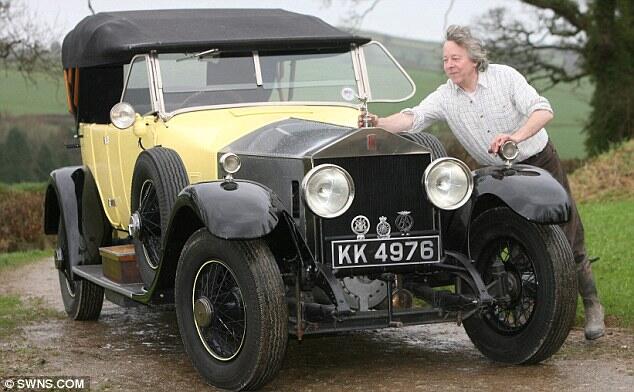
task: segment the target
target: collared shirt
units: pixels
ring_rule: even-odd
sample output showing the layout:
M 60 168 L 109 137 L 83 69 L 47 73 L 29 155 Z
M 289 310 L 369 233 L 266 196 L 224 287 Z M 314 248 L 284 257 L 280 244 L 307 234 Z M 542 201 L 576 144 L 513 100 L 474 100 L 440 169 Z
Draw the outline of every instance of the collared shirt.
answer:
M 518 130 L 535 110 L 544 110 L 553 111 L 547 99 L 539 95 L 520 73 L 513 68 L 506 65 L 490 64 L 485 72 L 479 72 L 477 87 L 472 98 L 464 90 L 450 80 L 428 96 L 416 107 L 404 109 L 403 113 L 414 114 L 413 126 L 410 132 L 423 130 L 436 121 L 446 121 L 456 138 L 473 158 L 481 165 L 490 165 L 504 163 L 499 157 L 488 153 L 488 149 L 495 135 L 502 133 L 511 134 Z M 547 131 L 543 128 L 534 135 L 520 143 L 518 161 L 522 161 L 540 152 L 547 145 L 548 137 Z

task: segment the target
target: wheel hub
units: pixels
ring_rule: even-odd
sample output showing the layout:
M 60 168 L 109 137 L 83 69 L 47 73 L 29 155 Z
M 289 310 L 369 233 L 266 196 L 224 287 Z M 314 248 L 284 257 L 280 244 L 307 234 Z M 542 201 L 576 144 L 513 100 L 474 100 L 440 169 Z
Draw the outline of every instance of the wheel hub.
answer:
M 517 299 L 521 297 L 521 289 L 522 291 L 521 281 L 520 277 L 514 272 L 508 272 L 506 275 L 506 282 L 508 293 L 512 301 L 516 301 Z
M 137 238 L 139 233 L 141 229 L 141 221 L 140 216 L 138 211 L 135 211 L 130 217 L 129 226 L 129 230 L 130 234 L 133 238 Z
M 198 326 L 203 328 L 209 326 L 213 318 L 214 313 L 214 309 L 212 304 L 210 300 L 206 297 L 201 297 L 195 301 L 194 306 L 194 317 L 196 322 Z

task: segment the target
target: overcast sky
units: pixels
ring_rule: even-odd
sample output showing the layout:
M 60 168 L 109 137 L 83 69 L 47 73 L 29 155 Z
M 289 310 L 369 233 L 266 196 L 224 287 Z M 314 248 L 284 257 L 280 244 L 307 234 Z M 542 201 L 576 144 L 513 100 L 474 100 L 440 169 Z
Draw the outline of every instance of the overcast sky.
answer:
M 398 36 L 431 41 L 442 41 L 444 17 L 451 0 L 382 0 L 371 13 L 367 15 L 361 28 L 365 30 L 371 30 Z M 332 24 L 339 25 L 347 14 L 350 4 L 347 0 L 332 0 L 331 7 L 324 7 L 324 1 L 319 0 L 141 0 L 93 0 L 92 5 L 96 12 L 120 10 L 182 8 L 280 8 L 301 13 L 315 15 Z M 46 23 L 60 33 L 59 40 L 82 19 L 90 14 L 87 0 L 22 0 L 35 15 L 36 19 Z M 455 0 L 448 18 L 448 24 L 472 24 L 488 9 L 499 6 L 507 6 L 520 13 L 525 6 L 520 5 L 518 0 Z M 367 1 L 364 6 L 370 5 L 371 1 Z

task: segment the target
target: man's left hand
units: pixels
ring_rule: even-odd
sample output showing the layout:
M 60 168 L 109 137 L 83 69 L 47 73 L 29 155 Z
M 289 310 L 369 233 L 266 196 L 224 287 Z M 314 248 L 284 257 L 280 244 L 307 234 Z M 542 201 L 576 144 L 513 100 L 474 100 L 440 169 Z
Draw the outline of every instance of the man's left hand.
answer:
M 497 134 L 493 139 L 489 147 L 489 153 L 496 154 L 497 154 L 502 145 L 509 140 L 514 142 L 519 143 L 512 135 L 506 134 Z

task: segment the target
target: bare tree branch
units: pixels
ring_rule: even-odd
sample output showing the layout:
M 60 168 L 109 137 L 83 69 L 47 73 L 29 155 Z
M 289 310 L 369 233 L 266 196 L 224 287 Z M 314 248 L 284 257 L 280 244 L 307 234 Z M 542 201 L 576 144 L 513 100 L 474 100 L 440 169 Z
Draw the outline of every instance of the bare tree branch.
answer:
M 547 9 L 566 19 L 568 23 L 574 26 L 579 30 L 584 30 L 588 27 L 589 21 L 587 15 L 582 13 L 579 8 L 579 6 L 576 2 L 569 0 L 522 0 L 523 2 L 541 9 Z
M 27 79 L 34 81 L 32 74 L 36 72 L 51 72 L 59 62 L 53 47 L 50 37 L 54 36 L 49 28 L 40 24 L 34 16 L 20 0 L 0 0 L 0 62 L 3 68 L 15 67 Z

